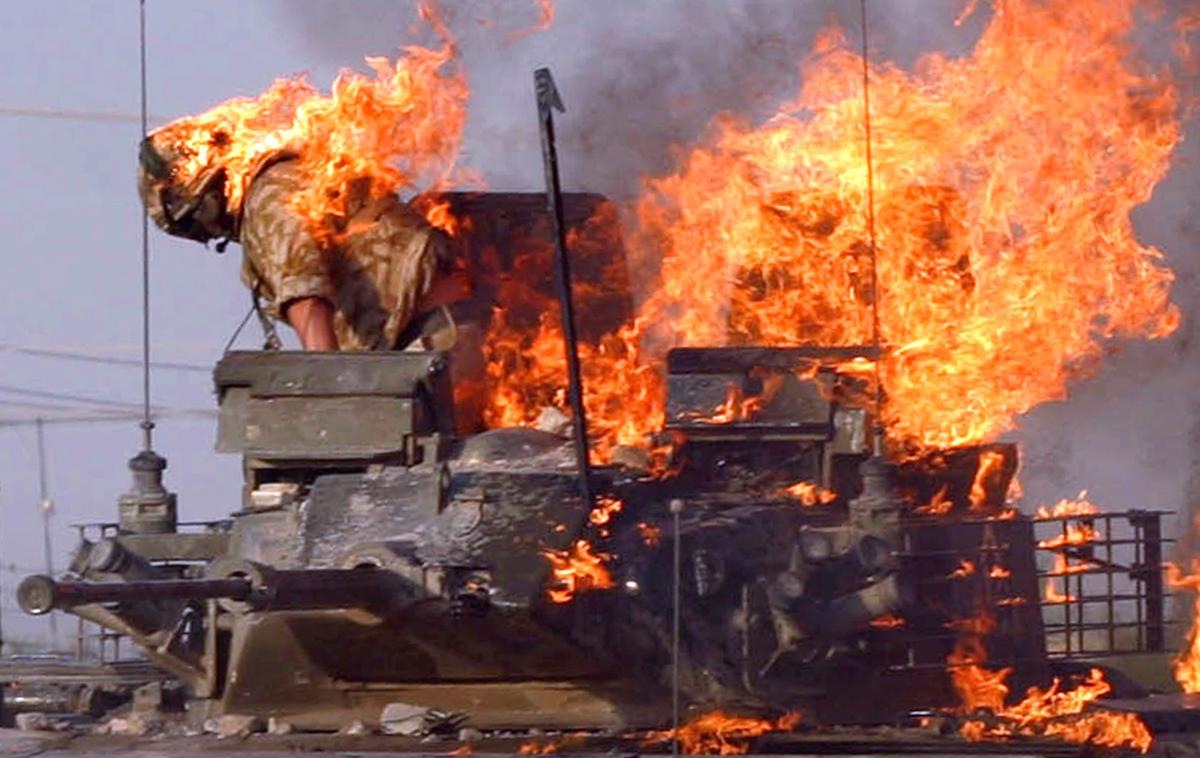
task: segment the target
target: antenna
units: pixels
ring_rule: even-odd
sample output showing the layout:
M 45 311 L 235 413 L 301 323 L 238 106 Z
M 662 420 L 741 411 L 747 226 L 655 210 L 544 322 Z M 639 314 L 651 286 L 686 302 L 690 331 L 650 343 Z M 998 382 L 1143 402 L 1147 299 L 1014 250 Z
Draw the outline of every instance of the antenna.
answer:
M 163 486 L 163 473 L 167 465 L 166 459 L 155 453 L 152 447 L 152 432 L 154 428 L 150 402 L 150 289 L 149 266 L 149 221 L 148 214 L 143 207 L 142 220 L 142 353 L 143 392 L 141 413 L 142 450 L 128 462 L 134 483 L 131 491 L 121 496 L 118 502 L 119 528 L 123 533 L 174 533 L 177 524 L 176 497 Z M 147 136 L 148 125 L 147 106 L 147 57 L 145 0 L 139 0 L 140 106 L 140 127 L 139 142 Z
M 149 220 L 147 212 L 143 209 L 141 221 L 142 227 L 142 243 L 141 247 L 142 277 L 143 405 L 143 412 L 140 426 L 143 432 L 143 451 L 152 451 L 152 432 L 154 425 L 151 414 L 150 399 L 150 307 L 149 300 L 150 292 L 149 269 Z M 140 119 L 141 137 L 146 137 L 148 129 L 147 64 L 146 23 L 145 0 L 139 0 L 139 43 L 140 65 Z
M 577 343 L 571 286 L 570 263 L 567 250 L 563 200 L 561 190 L 554 127 L 553 110 L 566 111 L 549 69 L 544 67 L 534 71 L 535 91 L 538 110 L 540 135 L 547 192 L 547 214 L 549 218 L 555 246 L 555 271 L 568 372 L 568 397 L 572 409 L 574 437 L 581 495 L 586 509 L 590 510 L 593 504 L 590 481 L 590 463 L 581 371 Z
M 883 454 L 882 384 L 880 364 L 882 360 L 879 312 L 880 291 L 877 266 L 877 243 L 876 234 L 870 96 L 869 37 L 866 0 L 860 0 L 860 9 L 862 33 L 862 56 L 865 150 L 868 200 L 867 209 L 868 233 L 871 261 L 872 331 L 872 343 L 875 353 L 874 365 L 875 383 L 874 411 L 875 419 L 874 442 L 874 455 L 879 456 Z
M 55 577 L 50 523 L 54 510 L 53 501 L 49 498 L 48 487 L 47 467 L 43 426 L 43 419 L 39 416 L 36 420 L 36 439 L 38 463 L 39 485 L 39 509 L 42 517 L 44 558 L 46 574 L 51 577 Z M 49 619 L 52 650 L 57 649 L 59 638 L 56 614 L 50 613 Z

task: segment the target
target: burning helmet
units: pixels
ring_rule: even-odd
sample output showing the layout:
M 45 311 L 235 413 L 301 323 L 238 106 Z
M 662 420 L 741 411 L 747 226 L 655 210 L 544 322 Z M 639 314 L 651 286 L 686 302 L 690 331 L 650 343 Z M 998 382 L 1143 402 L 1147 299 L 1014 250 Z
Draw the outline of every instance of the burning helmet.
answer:
M 224 169 L 217 165 L 209 166 L 191 176 L 181 176 L 176 166 L 180 158 L 158 131 L 154 132 L 142 140 L 139 150 L 138 173 L 138 191 L 148 215 L 156 225 L 171 235 L 203 242 L 222 237 L 229 238 L 235 233 L 235 221 L 226 209 L 224 186 L 226 178 Z

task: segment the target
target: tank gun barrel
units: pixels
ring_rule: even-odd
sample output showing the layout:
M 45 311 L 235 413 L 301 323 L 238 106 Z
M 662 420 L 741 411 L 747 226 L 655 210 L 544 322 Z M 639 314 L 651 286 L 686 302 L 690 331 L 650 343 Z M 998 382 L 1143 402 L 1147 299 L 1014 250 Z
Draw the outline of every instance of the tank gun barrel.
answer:
M 254 588 L 247 578 L 205 579 L 183 579 L 101 582 L 75 581 L 57 581 L 47 575 L 32 575 L 20 582 L 17 592 L 18 603 L 25 612 L 32 615 L 42 615 L 56 609 L 64 610 L 84 604 L 185 599 L 227 598 L 241 601 L 251 596 Z
M 217 599 L 226 610 L 237 613 L 271 610 L 302 610 L 394 607 L 415 596 L 411 586 L 392 571 L 367 569 L 333 569 L 277 570 L 248 561 L 220 560 L 209 566 L 207 578 L 121 581 L 57 581 L 46 575 L 29 576 L 19 585 L 17 593 L 20 607 L 29 614 L 40 615 L 56 609 L 64 610 L 85 604 L 177 600 Z

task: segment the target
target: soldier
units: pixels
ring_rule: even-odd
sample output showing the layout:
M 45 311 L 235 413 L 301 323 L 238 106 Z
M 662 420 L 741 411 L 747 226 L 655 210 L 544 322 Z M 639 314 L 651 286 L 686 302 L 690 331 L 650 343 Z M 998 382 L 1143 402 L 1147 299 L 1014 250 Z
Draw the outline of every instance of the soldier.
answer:
M 242 278 L 270 317 L 290 324 L 307 350 L 441 350 L 450 352 L 456 397 L 468 406 L 459 408 L 460 427 L 472 427 L 478 416 L 483 373 L 482 328 L 466 270 L 450 239 L 395 195 L 371 199 L 361 181 L 346 188 L 345 214 L 316 231 L 290 207 L 289 200 L 304 187 L 305 178 L 295 155 L 284 151 L 266 157 L 251 175 L 239 208 L 227 208 L 225 171 L 219 164 L 179 173 L 168 127 L 152 132 L 140 145 L 138 189 L 149 217 L 168 234 L 203 242 L 218 240 L 219 251 L 229 241 L 239 241 L 244 252 Z

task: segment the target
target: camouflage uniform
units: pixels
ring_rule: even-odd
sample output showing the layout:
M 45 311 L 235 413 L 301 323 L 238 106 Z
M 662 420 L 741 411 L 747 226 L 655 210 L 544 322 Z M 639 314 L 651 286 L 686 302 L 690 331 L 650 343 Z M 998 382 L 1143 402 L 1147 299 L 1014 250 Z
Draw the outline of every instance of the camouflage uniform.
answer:
M 282 306 L 297 298 L 322 297 L 335 306 L 334 326 L 340 350 L 385 350 L 402 347 L 396 343 L 417 312 L 421 299 L 452 262 L 447 238 L 394 196 L 366 203 L 352 215 L 333 249 L 321 245 L 307 230 L 305 221 L 287 206 L 292 195 L 301 190 L 304 179 L 293 161 L 282 161 L 269 166 L 251 182 L 245 200 L 239 237 L 244 251 L 243 281 L 265 299 L 269 315 L 280 319 Z
M 447 278 L 460 278 L 464 297 L 469 291 L 464 271 L 457 269 L 449 238 L 395 196 L 355 202 L 352 186 L 349 219 L 331 234 L 332 243 L 319 241 L 311 234 L 305 221 L 289 206 L 291 197 L 303 188 L 304 176 L 290 155 L 268 160 L 249 184 L 239 217 L 211 211 L 200 219 L 191 218 L 193 209 L 208 210 L 205 198 L 220 197 L 219 173 L 195 182 L 196 187 L 176 188 L 166 179 L 148 174 L 145 156 L 139 169 L 139 190 L 151 219 L 169 233 L 203 241 L 224 236 L 239 241 L 244 249 L 242 280 L 265 301 L 267 314 L 282 321 L 285 305 L 299 298 L 322 297 L 334 307 L 334 331 L 341 350 L 441 350 L 449 353 L 461 431 L 471 431 L 481 416 L 484 368 L 482 314 L 474 313 L 466 301 L 429 309 L 423 300 L 439 282 L 445 284 Z M 175 208 L 167 207 L 164 197 L 176 201 Z

